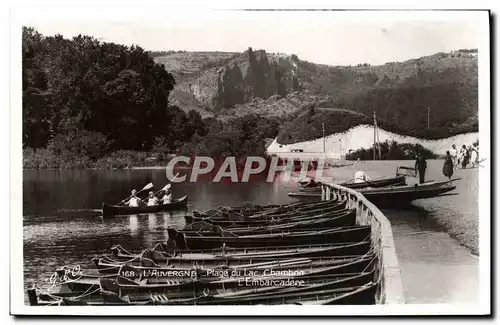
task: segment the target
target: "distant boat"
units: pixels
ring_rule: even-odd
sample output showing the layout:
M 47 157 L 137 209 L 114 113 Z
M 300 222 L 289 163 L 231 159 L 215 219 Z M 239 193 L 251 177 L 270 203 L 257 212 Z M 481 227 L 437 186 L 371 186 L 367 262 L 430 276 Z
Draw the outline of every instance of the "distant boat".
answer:
M 456 189 L 456 186 L 450 183 L 460 179 L 454 179 L 452 180 L 437 182 L 431 182 L 420 184 L 401 186 L 394 186 L 382 188 L 370 188 L 360 189 L 359 192 L 363 194 L 367 199 L 378 206 L 386 207 L 408 205 L 411 201 L 419 199 L 430 198 L 438 196 Z
M 354 189 L 359 189 L 371 187 L 373 188 L 377 188 L 390 186 L 405 185 L 406 183 L 406 176 L 396 176 L 398 177 L 384 178 L 380 179 L 361 182 L 357 183 L 353 182 L 347 182 L 341 183 L 338 185 Z M 310 182 L 306 182 L 303 180 L 298 182 L 300 192 L 320 192 L 321 188 L 319 183 L 313 180 Z
M 379 188 L 375 188 L 369 187 L 357 190 L 361 193 L 370 201 L 378 206 L 382 206 L 386 207 L 391 206 L 399 206 L 409 204 L 412 200 L 435 197 L 453 190 L 457 187 L 449 183 L 461 179 L 459 178 L 451 180 L 438 182 L 431 182 L 420 184 L 400 186 L 394 186 Z M 288 196 L 302 198 L 321 198 L 321 193 L 315 192 L 294 192 L 292 193 L 288 193 Z

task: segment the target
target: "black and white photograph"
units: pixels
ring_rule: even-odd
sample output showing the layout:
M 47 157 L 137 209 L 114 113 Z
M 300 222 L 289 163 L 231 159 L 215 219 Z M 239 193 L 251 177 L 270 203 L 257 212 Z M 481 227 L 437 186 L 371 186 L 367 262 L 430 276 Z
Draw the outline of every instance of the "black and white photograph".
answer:
M 10 213 L 10 307 L 12 315 L 278 315 L 490 315 L 491 285 L 490 12 L 486 10 L 262 10 L 185 8 L 137 10 L 123 8 L 115 11 L 107 7 L 91 9 L 21 8 L 11 11 L 11 122 Z

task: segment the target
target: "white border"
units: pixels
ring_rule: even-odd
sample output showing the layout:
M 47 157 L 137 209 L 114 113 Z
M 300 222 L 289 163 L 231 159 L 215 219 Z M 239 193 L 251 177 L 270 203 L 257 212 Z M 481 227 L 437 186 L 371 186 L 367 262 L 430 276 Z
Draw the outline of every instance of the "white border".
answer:
M 442 304 L 438 305 L 342 306 L 315 306 L 304 308 L 293 306 L 253 306 L 249 307 L 203 306 L 181 306 L 164 307 L 146 306 L 133 308 L 127 307 L 40 307 L 24 306 L 23 270 L 22 251 L 22 171 L 19 167 L 22 160 L 21 139 L 22 120 L 20 71 L 13 67 L 21 67 L 20 44 L 20 24 L 28 17 L 51 19 L 57 17 L 79 21 L 106 20 L 104 21 L 128 19 L 143 20 L 166 19 L 161 10 L 152 10 L 148 1 L 141 1 L 140 4 L 132 2 L 129 11 L 125 10 L 124 1 L 111 1 L 105 4 L 100 1 L 85 1 L 85 10 L 74 9 L 69 11 L 61 10 L 66 2 L 60 1 L 55 5 L 33 3 L 11 12 L 10 66 L 12 67 L 10 78 L 10 125 L 11 129 L 10 174 L 11 203 L 10 208 L 10 254 L 11 306 L 10 310 L 12 314 L 40 315 L 202 315 L 370 315 L 384 315 L 388 314 L 401 315 L 421 314 L 434 315 L 450 314 L 455 315 L 490 313 L 490 263 L 489 259 L 490 223 L 490 158 L 483 163 L 485 167 L 480 170 L 480 284 L 480 305 Z M 487 12 L 464 12 L 454 12 L 455 17 L 474 17 L 480 20 L 482 40 L 479 49 L 479 101 L 481 157 L 489 158 L 490 131 L 489 70 L 489 25 Z M 337 19 L 355 20 L 382 19 L 395 15 L 400 19 L 428 19 L 448 20 L 446 13 L 429 11 L 415 12 L 375 12 L 365 11 L 353 12 L 329 12 Z M 281 7 L 267 1 L 254 1 L 252 5 L 233 3 L 220 6 L 210 3 L 211 8 L 271 8 Z M 296 8 L 323 8 L 332 7 L 327 2 L 289 1 L 287 5 Z M 398 4 L 399 8 L 429 8 L 429 3 L 419 2 L 410 5 Z M 349 2 L 344 5 L 338 4 L 337 8 L 361 9 L 368 6 Z M 206 2 L 197 2 L 195 6 L 198 11 L 210 7 Z M 182 6 L 181 10 L 192 10 L 193 3 Z M 382 4 L 381 8 L 391 9 L 396 6 Z M 99 12 L 91 11 L 90 8 L 98 8 Z

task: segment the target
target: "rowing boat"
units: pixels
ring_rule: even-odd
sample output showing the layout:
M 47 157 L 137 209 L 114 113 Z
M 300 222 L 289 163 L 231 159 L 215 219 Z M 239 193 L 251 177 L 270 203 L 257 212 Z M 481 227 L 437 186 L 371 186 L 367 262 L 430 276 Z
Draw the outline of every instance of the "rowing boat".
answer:
M 353 189 L 359 189 L 369 187 L 375 188 L 391 186 L 404 185 L 406 184 L 406 180 L 405 176 L 396 176 L 398 177 L 391 178 L 387 178 L 362 182 L 359 183 L 349 182 L 340 183 L 339 185 Z
M 182 248 L 198 249 L 205 248 L 217 248 L 226 245 L 230 247 L 250 247 L 271 245 L 276 246 L 304 245 L 328 243 L 341 243 L 351 241 L 363 241 L 370 236 L 371 230 L 369 226 L 355 226 L 351 227 L 345 227 L 314 231 L 276 231 L 265 234 L 238 236 L 216 236 L 186 235 L 178 236 L 174 239 L 177 247 Z
M 297 304 L 337 304 L 341 305 L 354 304 L 375 304 L 375 293 L 377 286 L 375 283 L 369 283 L 362 286 L 356 287 L 335 289 L 315 291 L 284 293 L 277 292 L 270 294 L 258 294 L 235 297 L 222 297 L 207 295 L 183 299 L 169 299 L 162 294 L 152 294 L 151 297 L 153 304 L 166 305 L 258 305 Z
M 171 203 L 167 204 L 162 204 L 153 206 L 149 206 L 131 207 L 126 206 L 110 205 L 103 202 L 102 209 L 104 218 L 109 217 L 116 215 L 126 215 L 148 213 L 153 213 L 165 211 L 182 210 L 186 208 L 188 201 L 188 197 L 187 195 L 175 200 Z
M 349 242 L 338 244 L 305 245 L 295 246 L 262 247 L 246 248 L 230 248 L 206 250 L 175 250 L 165 251 L 161 245 L 157 245 L 151 249 L 146 249 L 140 252 L 134 253 L 129 252 L 119 245 L 112 247 L 111 251 L 113 258 L 121 260 L 130 260 L 140 256 L 148 258 L 156 262 L 179 260 L 197 262 L 217 260 L 246 259 L 250 259 L 257 258 L 262 259 L 295 258 L 300 257 L 358 255 L 363 255 L 368 253 L 371 244 L 368 240 L 358 242 Z
M 338 185 L 354 189 L 358 189 L 370 187 L 375 188 L 391 186 L 406 185 L 406 176 L 396 176 L 398 177 L 385 178 L 374 180 L 359 182 L 358 183 L 351 181 L 340 183 Z M 304 187 L 299 184 L 299 192 L 312 192 L 321 191 L 321 183 L 314 183 L 314 186 L 310 186 Z
M 210 219 L 204 219 L 204 222 L 215 225 L 215 229 L 210 230 L 221 233 L 225 230 L 234 233 L 241 233 L 260 232 L 268 230 L 279 229 L 319 228 L 337 226 L 350 226 L 355 224 L 356 212 L 354 209 L 345 209 L 341 210 L 325 211 L 324 213 L 313 215 L 307 215 L 292 217 L 285 219 L 254 221 L 226 221 L 218 220 L 214 221 Z M 196 231 L 200 231 L 199 227 L 197 227 L 196 224 L 191 224 L 186 226 L 186 230 Z M 206 228 L 205 226 L 200 229 Z
M 316 267 L 338 266 L 362 259 L 370 258 L 371 254 L 362 255 L 307 257 L 297 257 L 261 258 L 214 260 L 197 261 L 181 260 L 179 259 L 160 262 L 156 262 L 147 258 L 140 257 L 127 261 L 120 261 L 114 260 L 107 256 L 94 260 L 96 268 L 100 273 L 107 274 L 131 275 L 135 276 L 142 275 L 143 277 L 153 273 L 157 276 L 164 277 L 174 277 L 178 276 L 191 277 L 207 277 L 214 276 L 210 270 L 219 270 L 221 275 L 229 269 L 229 275 L 232 270 L 243 270 L 246 272 L 250 270 L 269 270 L 296 269 Z M 122 270 L 125 265 L 128 269 L 126 271 Z M 194 267 L 202 269 L 196 269 L 196 275 Z M 349 270 L 350 273 L 356 270 Z
M 214 298 L 225 298 L 227 299 L 246 296 L 252 296 L 256 294 L 262 295 L 272 293 L 303 293 L 316 290 L 337 289 L 348 287 L 363 285 L 373 280 L 374 276 L 373 271 L 368 272 L 352 273 L 315 276 L 281 276 L 265 277 L 259 276 L 234 278 L 227 281 L 219 279 L 211 282 L 196 281 L 189 283 L 185 283 L 175 280 L 169 280 L 159 283 L 146 283 L 125 278 L 119 276 L 114 279 L 107 279 L 100 282 L 101 286 L 104 290 L 117 293 L 122 296 L 129 295 L 135 295 L 136 299 L 140 294 L 159 293 L 165 294 L 168 299 L 177 299 L 197 296 L 201 294 L 210 295 Z M 262 282 L 266 281 L 271 285 L 265 286 L 254 286 L 250 284 L 257 281 Z M 274 285 L 278 282 L 283 285 Z
M 459 179 L 437 182 L 431 182 L 420 184 L 401 186 L 397 186 L 377 189 L 367 188 L 359 191 L 369 200 L 376 205 L 386 207 L 406 205 L 410 204 L 410 202 L 414 200 L 435 197 L 448 192 L 452 191 L 457 187 L 454 185 L 450 185 L 451 182 L 458 180 Z
M 449 184 L 449 183 L 460 179 L 453 179 L 448 181 L 436 182 L 431 182 L 420 184 L 400 186 L 394 186 L 382 188 L 367 188 L 359 189 L 358 191 L 365 196 L 368 200 L 377 205 L 386 207 L 391 206 L 397 206 L 406 205 L 414 200 L 435 197 L 453 190 L 457 187 Z M 309 198 L 321 199 L 321 193 L 305 192 L 293 192 L 287 194 L 292 197 Z
M 188 215 L 185 216 L 186 223 L 190 223 L 196 221 L 203 221 L 207 219 L 213 220 L 234 221 L 239 221 L 262 220 L 273 218 L 273 219 L 288 218 L 293 215 L 301 213 L 303 214 L 307 214 L 325 210 L 341 209 L 345 207 L 346 200 L 341 201 L 330 201 L 307 203 L 302 202 L 296 205 L 266 210 L 252 215 L 243 215 L 237 212 L 227 209 L 221 208 L 216 210 L 212 209 L 204 212 L 194 211 L 192 216 Z

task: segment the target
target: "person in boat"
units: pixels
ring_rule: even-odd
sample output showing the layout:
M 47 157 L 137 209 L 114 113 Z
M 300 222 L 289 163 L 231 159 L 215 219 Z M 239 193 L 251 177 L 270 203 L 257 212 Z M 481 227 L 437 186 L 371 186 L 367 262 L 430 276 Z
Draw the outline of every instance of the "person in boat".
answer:
M 165 190 L 165 193 L 162 199 L 162 204 L 168 204 L 172 203 L 171 185 L 169 184 L 168 184 Z
M 449 150 L 448 152 L 447 150 L 445 160 L 443 167 L 443 172 L 444 176 L 449 178 L 450 180 L 454 170 L 454 165 L 452 157 Z
M 357 171 L 354 176 L 354 183 L 359 183 L 368 182 L 370 179 L 368 175 L 363 171 Z
M 312 178 L 310 178 L 308 182 L 303 186 L 308 187 L 317 187 L 318 185 L 318 183 Z
M 150 191 L 149 194 L 147 204 L 147 206 L 154 206 L 158 205 L 159 201 L 157 197 L 155 195 L 153 191 Z
M 139 207 L 142 200 L 138 197 L 136 195 L 137 192 L 134 188 L 131 192 L 131 196 L 129 200 L 124 203 L 130 207 Z
M 300 182 L 298 182 L 301 187 L 306 188 L 313 187 L 317 187 L 318 185 L 318 184 L 313 178 L 307 177 L 305 178 L 298 181 Z
M 425 174 L 427 166 L 426 160 L 423 154 L 421 153 L 419 153 L 416 160 L 415 164 L 415 168 L 418 172 L 419 176 L 419 183 L 421 184 L 425 182 Z
M 457 169 L 458 163 L 458 151 L 455 144 L 453 144 L 452 147 L 451 151 L 450 149 L 450 154 L 452 158 L 454 169 Z

